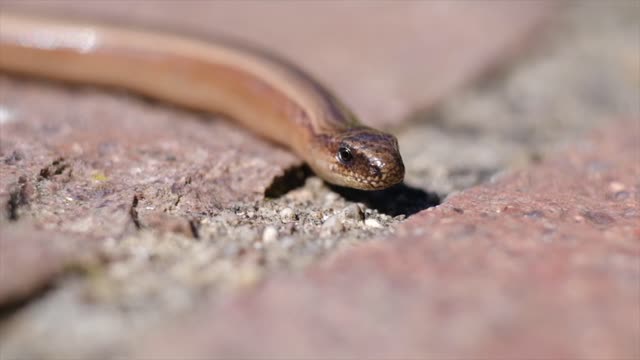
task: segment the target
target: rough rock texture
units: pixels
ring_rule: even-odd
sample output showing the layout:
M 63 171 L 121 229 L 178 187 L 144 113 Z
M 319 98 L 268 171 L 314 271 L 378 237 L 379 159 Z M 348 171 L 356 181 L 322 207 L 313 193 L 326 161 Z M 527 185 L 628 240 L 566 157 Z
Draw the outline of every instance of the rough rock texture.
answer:
M 10 218 L 19 218 L 23 209 L 40 222 L 58 224 L 62 230 L 89 232 L 97 236 L 117 236 L 125 230 L 127 223 L 144 226 L 146 214 L 168 213 L 196 217 L 236 202 L 260 199 L 275 177 L 283 175 L 287 168 L 301 164 L 295 156 L 219 119 L 170 108 L 164 104 L 150 103 L 138 98 L 106 93 L 85 88 L 64 88 L 44 83 L 20 81 L 0 76 L 0 90 L 4 112 L 0 150 L 4 161 L 0 162 L 0 198 L 19 196 L 20 201 L 6 209 Z
M 505 357 L 638 357 L 638 278 L 637 171 L 632 162 L 638 136 L 640 76 L 640 3 L 636 1 L 580 1 L 561 6 L 545 26 L 530 27 L 544 17 L 534 9 L 549 2 L 468 2 L 452 1 L 339 3 L 339 11 L 319 2 L 305 2 L 301 11 L 289 9 L 294 2 L 108 1 L 11 1 L 11 6 L 194 32 L 222 31 L 276 49 L 329 81 L 356 105 L 372 106 L 373 120 L 404 121 L 397 133 L 407 168 L 406 185 L 386 192 L 370 194 L 329 187 L 313 175 L 301 187 L 291 190 L 301 171 L 290 172 L 265 191 L 273 179 L 298 159 L 216 118 L 184 111 L 114 91 L 0 76 L 0 359 L 124 358 L 131 353 L 152 355 L 170 346 L 183 355 L 239 354 L 305 356 L 363 354 L 372 356 L 429 354 L 434 358 L 501 354 Z M 459 81 L 465 82 L 502 59 L 532 28 L 538 44 L 475 85 L 448 95 L 434 110 L 431 99 L 441 98 Z M 614 119 L 633 119 L 607 135 L 584 143 L 582 134 L 595 127 L 607 128 Z M 548 157 L 543 164 L 490 183 L 498 174 L 533 165 Z M 434 211 L 412 215 L 440 201 L 445 203 Z M 566 143 L 581 143 L 566 153 Z M 263 196 L 287 191 L 277 199 Z M 9 2 L 0 0 L 0 12 Z
M 32 233 L 27 225 L 16 232 L 10 229 L 2 237 L 2 250 L 9 251 L 3 258 L 12 260 L 2 266 L 3 279 L 0 303 L 16 300 L 16 295 L 30 295 L 23 289 L 37 289 L 48 279 L 52 280 L 66 264 L 84 256 L 81 251 L 74 255 L 72 250 L 77 247 L 77 239 L 62 234 L 75 234 L 98 241 L 118 239 L 142 229 L 181 233 L 190 238 L 198 237 L 198 226 L 202 218 L 238 202 L 251 202 L 262 198 L 275 177 L 284 175 L 286 169 L 302 165 L 295 156 L 219 119 L 209 118 L 123 95 L 109 94 L 84 88 L 68 89 L 44 83 L 17 80 L 0 76 L 2 118 L 0 132 L 0 196 L 2 217 L 11 221 L 24 219 L 43 230 Z M 31 271 L 5 282 L 14 271 L 15 260 Z M 13 253 L 32 255 L 28 258 L 14 258 Z M 86 251 L 98 251 L 100 246 L 91 246 Z M 9 227 L 14 225 L 5 221 L 0 226 Z M 54 234 L 47 237 L 45 229 Z
M 408 184 L 444 195 L 484 182 L 503 169 L 524 166 L 558 150 L 563 145 L 579 139 L 595 127 L 602 126 L 613 119 L 632 118 L 639 114 L 638 89 L 640 85 L 640 42 L 638 38 L 640 31 L 640 3 L 636 1 L 578 1 L 564 8 L 548 21 L 537 42 L 545 45 L 532 48 L 521 56 L 511 67 L 503 67 L 501 72 L 492 74 L 478 85 L 464 89 L 429 111 L 414 115 L 415 120 L 398 133 L 404 159 L 411 169 L 405 179 Z
M 9 226 L 5 223 L 0 222 L 0 273 L 2 277 L 0 284 L 0 306 L 8 304 L 14 304 L 51 284 L 51 279 L 79 263 L 83 256 L 92 254 L 97 247 L 98 242 L 94 239 L 86 239 L 60 234 L 53 234 L 49 231 L 34 228 L 32 224 L 25 223 Z
M 72 87 L 3 75 L 0 79 L 0 156 L 0 200 L 4 217 L 13 221 L 27 216 L 36 225 L 65 232 L 85 234 L 91 237 L 121 239 L 137 229 L 153 229 L 197 238 L 201 220 L 233 205 L 250 203 L 262 198 L 276 177 L 286 177 L 286 170 L 300 165 L 300 161 L 286 151 L 260 140 L 216 117 L 192 113 L 126 94 L 87 87 Z M 153 25 L 162 29 L 178 28 L 205 33 L 224 33 L 255 42 L 285 55 L 316 72 L 339 92 L 358 97 L 352 100 L 370 122 L 399 121 L 419 104 L 426 106 L 496 62 L 541 20 L 548 9 L 546 5 L 469 7 L 467 12 L 456 11 L 460 5 L 434 4 L 346 4 L 335 7 L 317 3 L 295 7 L 285 3 L 159 2 L 150 7 L 146 1 L 128 2 L 126 6 L 112 6 L 112 2 L 59 1 L 1 1 L 0 7 L 103 19 L 140 26 Z M 419 25 L 424 21 L 468 45 L 451 48 L 437 37 L 425 35 Z M 490 23 L 495 39 L 490 42 L 478 42 L 469 36 L 476 34 L 472 27 Z M 352 25 L 352 12 L 362 14 L 360 25 L 346 37 L 332 37 L 326 31 L 339 33 Z M 433 51 L 443 53 L 431 67 L 423 62 L 434 58 L 424 55 Z M 384 38 L 370 36 L 373 28 L 386 30 Z M 445 64 L 450 71 L 439 71 L 436 64 Z M 251 26 L 236 26 L 241 18 Z M 344 50 L 358 45 L 358 53 Z M 465 19 L 451 19 L 451 14 L 458 14 Z M 368 67 L 359 66 L 366 57 Z M 421 73 L 419 80 L 409 71 Z M 445 55 L 457 61 L 443 61 Z M 425 93 L 424 83 L 432 84 Z
M 522 46 L 527 35 L 547 17 L 554 6 L 551 1 L 501 2 L 455 1 L 379 2 L 288 2 L 248 1 L 234 2 L 212 1 L 160 1 L 150 5 L 148 1 L 127 1 L 127 6 L 116 6 L 110 1 L 21 1 L 0 1 L 1 6 L 86 18 L 109 19 L 118 23 L 144 25 L 162 29 L 175 28 L 200 34 L 225 34 L 252 42 L 277 52 L 315 74 L 341 96 L 366 123 L 380 126 L 400 123 L 417 110 L 428 107 L 479 75 L 506 55 L 511 55 Z
M 190 321 L 150 337 L 137 356 L 145 358 L 454 358 L 529 358 L 632 359 L 640 357 L 640 140 L 640 119 L 623 123 L 535 167 L 506 176 L 496 182 L 465 191 L 399 225 L 392 241 L 361 247 L 297 279 L 276 279 L 223 305 L 199 311 Z

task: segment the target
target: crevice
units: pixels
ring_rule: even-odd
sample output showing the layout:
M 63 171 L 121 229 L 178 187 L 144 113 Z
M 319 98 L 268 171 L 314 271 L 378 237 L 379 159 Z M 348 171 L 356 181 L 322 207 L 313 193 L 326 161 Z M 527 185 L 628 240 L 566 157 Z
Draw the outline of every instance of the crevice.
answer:
M 177 208 L 182 198 L 182 195 L 177 195 L 176 201 L 174 202 L 173 207 L 176 208 Z
M 189 223 L 189 225 L 193 238 L 198 239 L 200 238 L 199 233 L 199 222 L 193 219 L 190 219 L 188 223 Z
M 40 170 L 39 177 L 40 175 L 40 180 L 49 179 L 54 176 L 62 174 L 62 173 L 71 166 L 65 161 L 65 159 L 61 157 L 52 162 L 52 164 Z
M 106 263 L 107 259 L 98 255 L 90 262 L 85 259 L 70 262 L 46 280 L 30 288 L 28 291 L 16 294 L 10 297 L 3 299 L 0 305 L 0 323 L 3 323 L 11 317 L 35 303 L 43 299 L 51 293 L 64 286 L 63 282 L 73 276 L 87 276 L 89 271 L 89 266 L 95 266 Z
M 9 199 L 6 205 L 7 215 L 8 221 L 16 221 L 20 218 L 19 209 L 29 204 L 29 199 L 28 182 L 26 176 L 21 176 L 17 182 L 10 186 L 9 191 Z
M 139 218 L 137 207 L 139 203 L 139 196 L 138 194 L 134 194 L 131 206 L 129 212 L 130 217 L 133 223 L 138 230 L 142 228 Z M 142 197 L 141 195 L 140 198 Z
M 312 173 L 310 169 L 307 165 L 300 165 L 291 167 L 285 170 L 283 174 L 274 178 L 272 182 L 266 189 L 264 193 L 265 197 L 270 198 L 278 198 L 291 191 L 304 185 L 306 178 Z
M 52 281 L 41 285 L 41 286 L 31 291 L 30 293 L 23 296 L 16 297 L 0 304 L 0 323 L 6 320 L 31 304 L 42 298 L 51 291 L 54 287 L 54 281 Z
M 373 191 L 365 191 L 352 189 L 330 185 L 331 189 L 350 201 L 359 202 L 363 203 L 368 207 L 376 210 L 381 213 L 393 216 L 403 215 L 408 217 L 427 208 L 439 205 L 441 201 L 440 197 L 435 193 L 427 192 L 422 189 L 411 187 L 403 183 L 383 190 Z

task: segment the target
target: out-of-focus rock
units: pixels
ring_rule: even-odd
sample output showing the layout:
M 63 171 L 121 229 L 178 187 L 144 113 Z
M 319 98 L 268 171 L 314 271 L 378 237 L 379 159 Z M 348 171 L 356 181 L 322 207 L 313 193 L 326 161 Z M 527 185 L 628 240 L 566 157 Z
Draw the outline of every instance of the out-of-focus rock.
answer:
M 535 167 L 506 176 L 495 182 L 464 191 L 436 208 L 419 213 L 398 227 L 389 242 L 360 247 L 309 272 L 305 278 L 276 277 L 265 286 L 221 305 L 199 310 L 192 319 L 172 325 L 148 338 L 135 355 L 146 358 L 209 358 L 213 357 L 270 358 L 471 358 L 636 358 L 640 356 L 640 266 L 640 179 L 638 130 L 640 121 L 625 122 Z

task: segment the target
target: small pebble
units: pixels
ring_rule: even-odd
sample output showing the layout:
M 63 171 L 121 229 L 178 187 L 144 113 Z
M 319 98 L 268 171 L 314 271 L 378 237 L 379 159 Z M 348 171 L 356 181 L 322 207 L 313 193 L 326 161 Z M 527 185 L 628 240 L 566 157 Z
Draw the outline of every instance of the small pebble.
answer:
M 371 218 L 369 218 L 365 220 L 364 223 L 367 227 L 378 228 L 383 228 L 383 226 L 378 220 Z
M 609 190 L 612 192 L 619 192 L 623 190 L 625 190 L 625 185 L 619 182 L 614 181 L 609 184 Z
M 266 244 L 274 242 L 277 240 L 278 232 L 276 228 L 272 226 L 267 226 L 264 230 L 262 237 L 262 242 Z
M 340 216 L 342 214 L 337 214 L 327 218 L 322 225 L 321 234 L 322 235 L 326 236 L 334 233 L 338 233 L 344 230 L 344 225 L 342 220 Z
M 363 221 L 361 220 L 365 217 L 364 216 L 362 209 L 356 204 L 351 204 L 342 210 L 341 215 L 343 219 L 348 220 Z
M 307 179 L 306 183 L 305 187 L 306 186 L 313 190 L 318 190 L 323 187 L 323 182 L 320 178 L 316 177 L 311 177 Z
M 339 195 L 335 193 L 331 192 L 325 195 L 325 203 L 328 204 L 334 203 L 339 197 Z
M 321 221 L 323 220 L 323 216 L 322 212 L 318 211 L 316 211 L 308 214 L 309 219 L 315 220 L 317 221 Z
M 290 193 L 289 198 L 294 201 L 300 203 L 309 202 L 313 200 L 313 193 L 309 190 L 304 188 L 298 191 L 294 191 Z
M 238 225 L 239 221 L 239 217 L 235 214 L 230 212 L 221 213 L 218 217 L 220 221 L 229 225 L 233 226 Z
M 0 124 L 8 123 L 15 118 L 14 115 L 13 110 L 12 112 L 9 108 L 2 106 L 0 106 Z
M 296 215 L 294 211 L 290 208 L 287 207 L 287 208 L 282 209 L 280 212 L 280 217 L 283 222 L 288 222 L 295 221 L 296 219 Z

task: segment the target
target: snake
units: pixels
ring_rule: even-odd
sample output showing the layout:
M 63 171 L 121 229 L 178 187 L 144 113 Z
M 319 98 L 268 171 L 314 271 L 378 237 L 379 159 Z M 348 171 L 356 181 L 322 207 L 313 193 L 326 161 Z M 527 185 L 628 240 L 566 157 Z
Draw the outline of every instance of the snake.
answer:
M 191 109 L 221 115 L 260 136 L 291 150 L 305 162 L 317 176 L 334 185 L 362 190 L 381 190 L 400 183 L 404 180 L 405 169 L 396 137 L 363 124 L 340 99 L 307 72 L 286 60 L 261 48 L 225 38 L 202 38 L 179 33 L 92 22 L 62 19 L 13 13 L 2 11 L 0 15 L 0 71 L 83 85 L 120 88 L 147 97 Z

